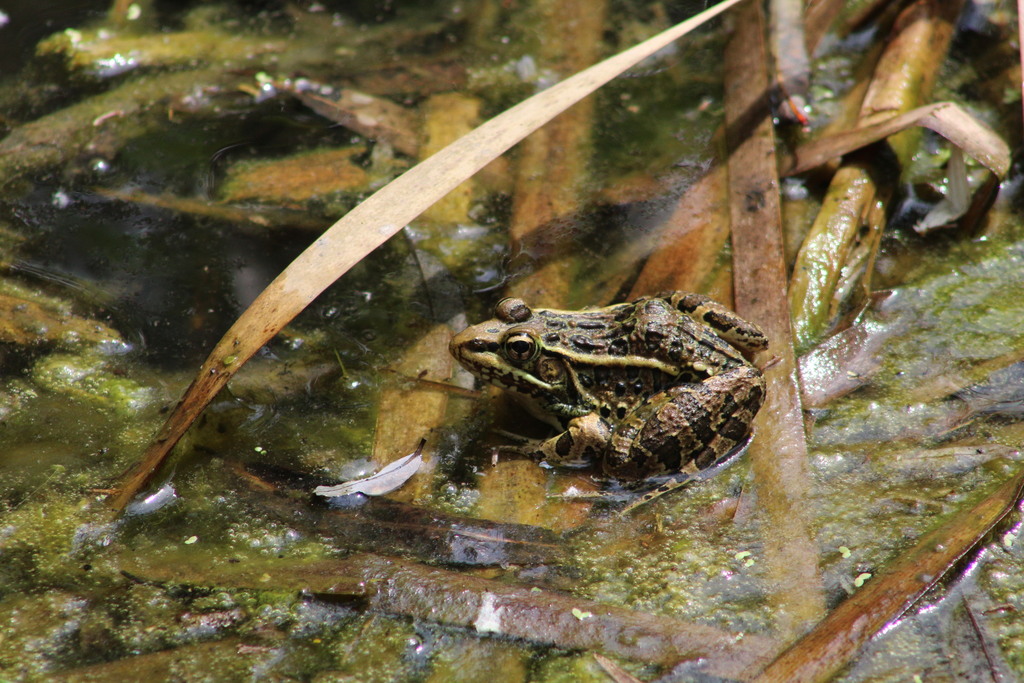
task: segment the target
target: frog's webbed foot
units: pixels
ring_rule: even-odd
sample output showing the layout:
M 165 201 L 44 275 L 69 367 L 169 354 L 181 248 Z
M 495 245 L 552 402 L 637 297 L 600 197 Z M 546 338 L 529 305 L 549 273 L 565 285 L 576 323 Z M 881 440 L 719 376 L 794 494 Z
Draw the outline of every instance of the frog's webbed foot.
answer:
M 581 466 L 596 462 L 601 458 L 612 432 L 611 427 L 594 412 L 569 420 L 565 431 L 555 436 L 537 443 L 537 449 L 531 456 L 543 460 L 554 466 Z
M 503 430 L 493 430 L 494 434 L 500 437 L 507 442 L 493 447 L 494 453 L 505 453 L 538 461 L 543 461 L 553 466 L 577 468 L 585 467 L 592 464 L 592 460 L 584 454 L 578 457 L 574 454 L 567 451 L 567 455 L 563 456 L 559 454 L 561 448 L 574 438 L 570 432 L 574 429 L 570 423 L 570 429 L 553 437 L 545 439 L 532 438 Z
M 584 467 L 600 461 L 612 432 L 611 426 L 596 414 L 592 413 L 570 419 L 564 431 L 548 439 L 532 439 L 512 434 L 497 432 L 519 444 L 500 447 L 501 451 L 512 452 L 558 467 Z

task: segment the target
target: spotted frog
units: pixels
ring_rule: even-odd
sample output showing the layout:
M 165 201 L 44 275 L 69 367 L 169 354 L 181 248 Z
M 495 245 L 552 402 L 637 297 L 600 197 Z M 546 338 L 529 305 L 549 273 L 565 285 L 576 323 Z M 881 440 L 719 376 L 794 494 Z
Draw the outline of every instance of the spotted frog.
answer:
M 768 348 L 768 341 L 759 328 L 704 295 L 670 292 L 607 307 L 570 311 L 531 308 L 521 299 L 508 298 L 497 303 L 493 319 L 467 328 L 452 339 L 449 350 L 459 362 L 480 379 L 511 391 L 533 414 L 560 430 L 557 435 L 527 447 L 528 454 L 556 465 L 597 462 L 607 477 L 627 481 L 662 475 L 692 475 L 723 460 L 749 437 L 752 420 L 763 403 L 765 385 L 762 373 L 743 356 Z

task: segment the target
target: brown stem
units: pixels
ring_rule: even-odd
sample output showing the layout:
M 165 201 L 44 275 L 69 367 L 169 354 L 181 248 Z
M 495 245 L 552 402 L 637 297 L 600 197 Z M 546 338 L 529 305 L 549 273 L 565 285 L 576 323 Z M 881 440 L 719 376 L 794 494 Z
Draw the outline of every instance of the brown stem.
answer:
M 764 372 L 769 386 L 766 401 L 757 418 L 750 454 L 760 506 L 766 517 L 766 558 L 775 587 L 772 595 L 782 636 L 795 634 L 816 621 L 824 612 L 824 598 L 807 505 L 809 482 L 806 466 L 807 452 L 786 295 L 787 274 L 784 261 L 781 214 L 773 130 L 766 97 L 770 83 L 765 71 L 764 16 L 759 3 L 748 3 L 736 16 L 736 26 L 726 52 L 726 114 L 730 152 L 728 165 L 733 248 L 733 275 L 737 313 L 761 325 L 770 339 L 773 362 Z
M 909 551 L 899 558 L 881 575 L 870 580 L 864 587 L 834 610 L 812 631 L 782 654 L 754 680 L 761 682 L 788 681 L 828 681 L 846 665 L 863 645 L 888 623 L 897 618 L 934 585 L 943 574 L 980 542 L 995 524 L 1015 508 L 1024 488 L 1024 472 L 1020 471 L 969 510 L 963 512 L 926 535 Z

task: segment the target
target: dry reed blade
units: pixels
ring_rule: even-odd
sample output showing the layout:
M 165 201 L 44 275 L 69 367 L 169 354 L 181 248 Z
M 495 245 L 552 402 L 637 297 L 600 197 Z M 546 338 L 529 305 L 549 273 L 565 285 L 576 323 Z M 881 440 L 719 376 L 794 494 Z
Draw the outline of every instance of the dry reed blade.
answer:
M 289 265 L 242 314 L 215 347 L 139 463 L 123 479 L 108 501 L 115 511 L 120 511 L 147 483 L 182 435 L 240 367 L 282 328 L 337 279 L 447 193 L 539 127 L 621 73 L 742 0 L 727 0 L 641 43 L 587 69 L 503 112 L 451 145 L 403 174 L 345 215 Z
M 812 141 L 800 146 L 795 152 L 790 166 L 785 170 L 784 175 L 794 175 L 811 169 L 826 162 L 915 126 L 926 127 L 941 135 L 1001 178 L 1005 177 L 1010 165 L 1010 150 L 1005 141 L 989 127 L 952 102 L 942 102 L 923 106 L 876 124 L 859 127 Z

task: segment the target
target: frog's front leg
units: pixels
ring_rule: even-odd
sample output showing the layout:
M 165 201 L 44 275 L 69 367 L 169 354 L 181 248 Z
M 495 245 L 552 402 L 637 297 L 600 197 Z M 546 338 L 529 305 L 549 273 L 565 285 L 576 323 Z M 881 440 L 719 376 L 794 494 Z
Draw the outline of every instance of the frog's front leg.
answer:
M 634 480 L 661 474 L 693 474 L 717 463 L 743 442 L 749 433 L 752 421 L 763 401 L 765 386 L 761 373 L 753 366 L 743 365 L 708 378 L 698 383 L 676 385 L 651 396 L 620 424 L 612 434 L 604 461 L 604 470 L 607 475 L 624 480 Z
M 534 458 L 544 460 L 553 465 L 579 465 L 597 461 L 605 451 L 613 432 L 609 425 L 594 412 L 568 420 L 566 431 L 536 444 L 528 453 Z

